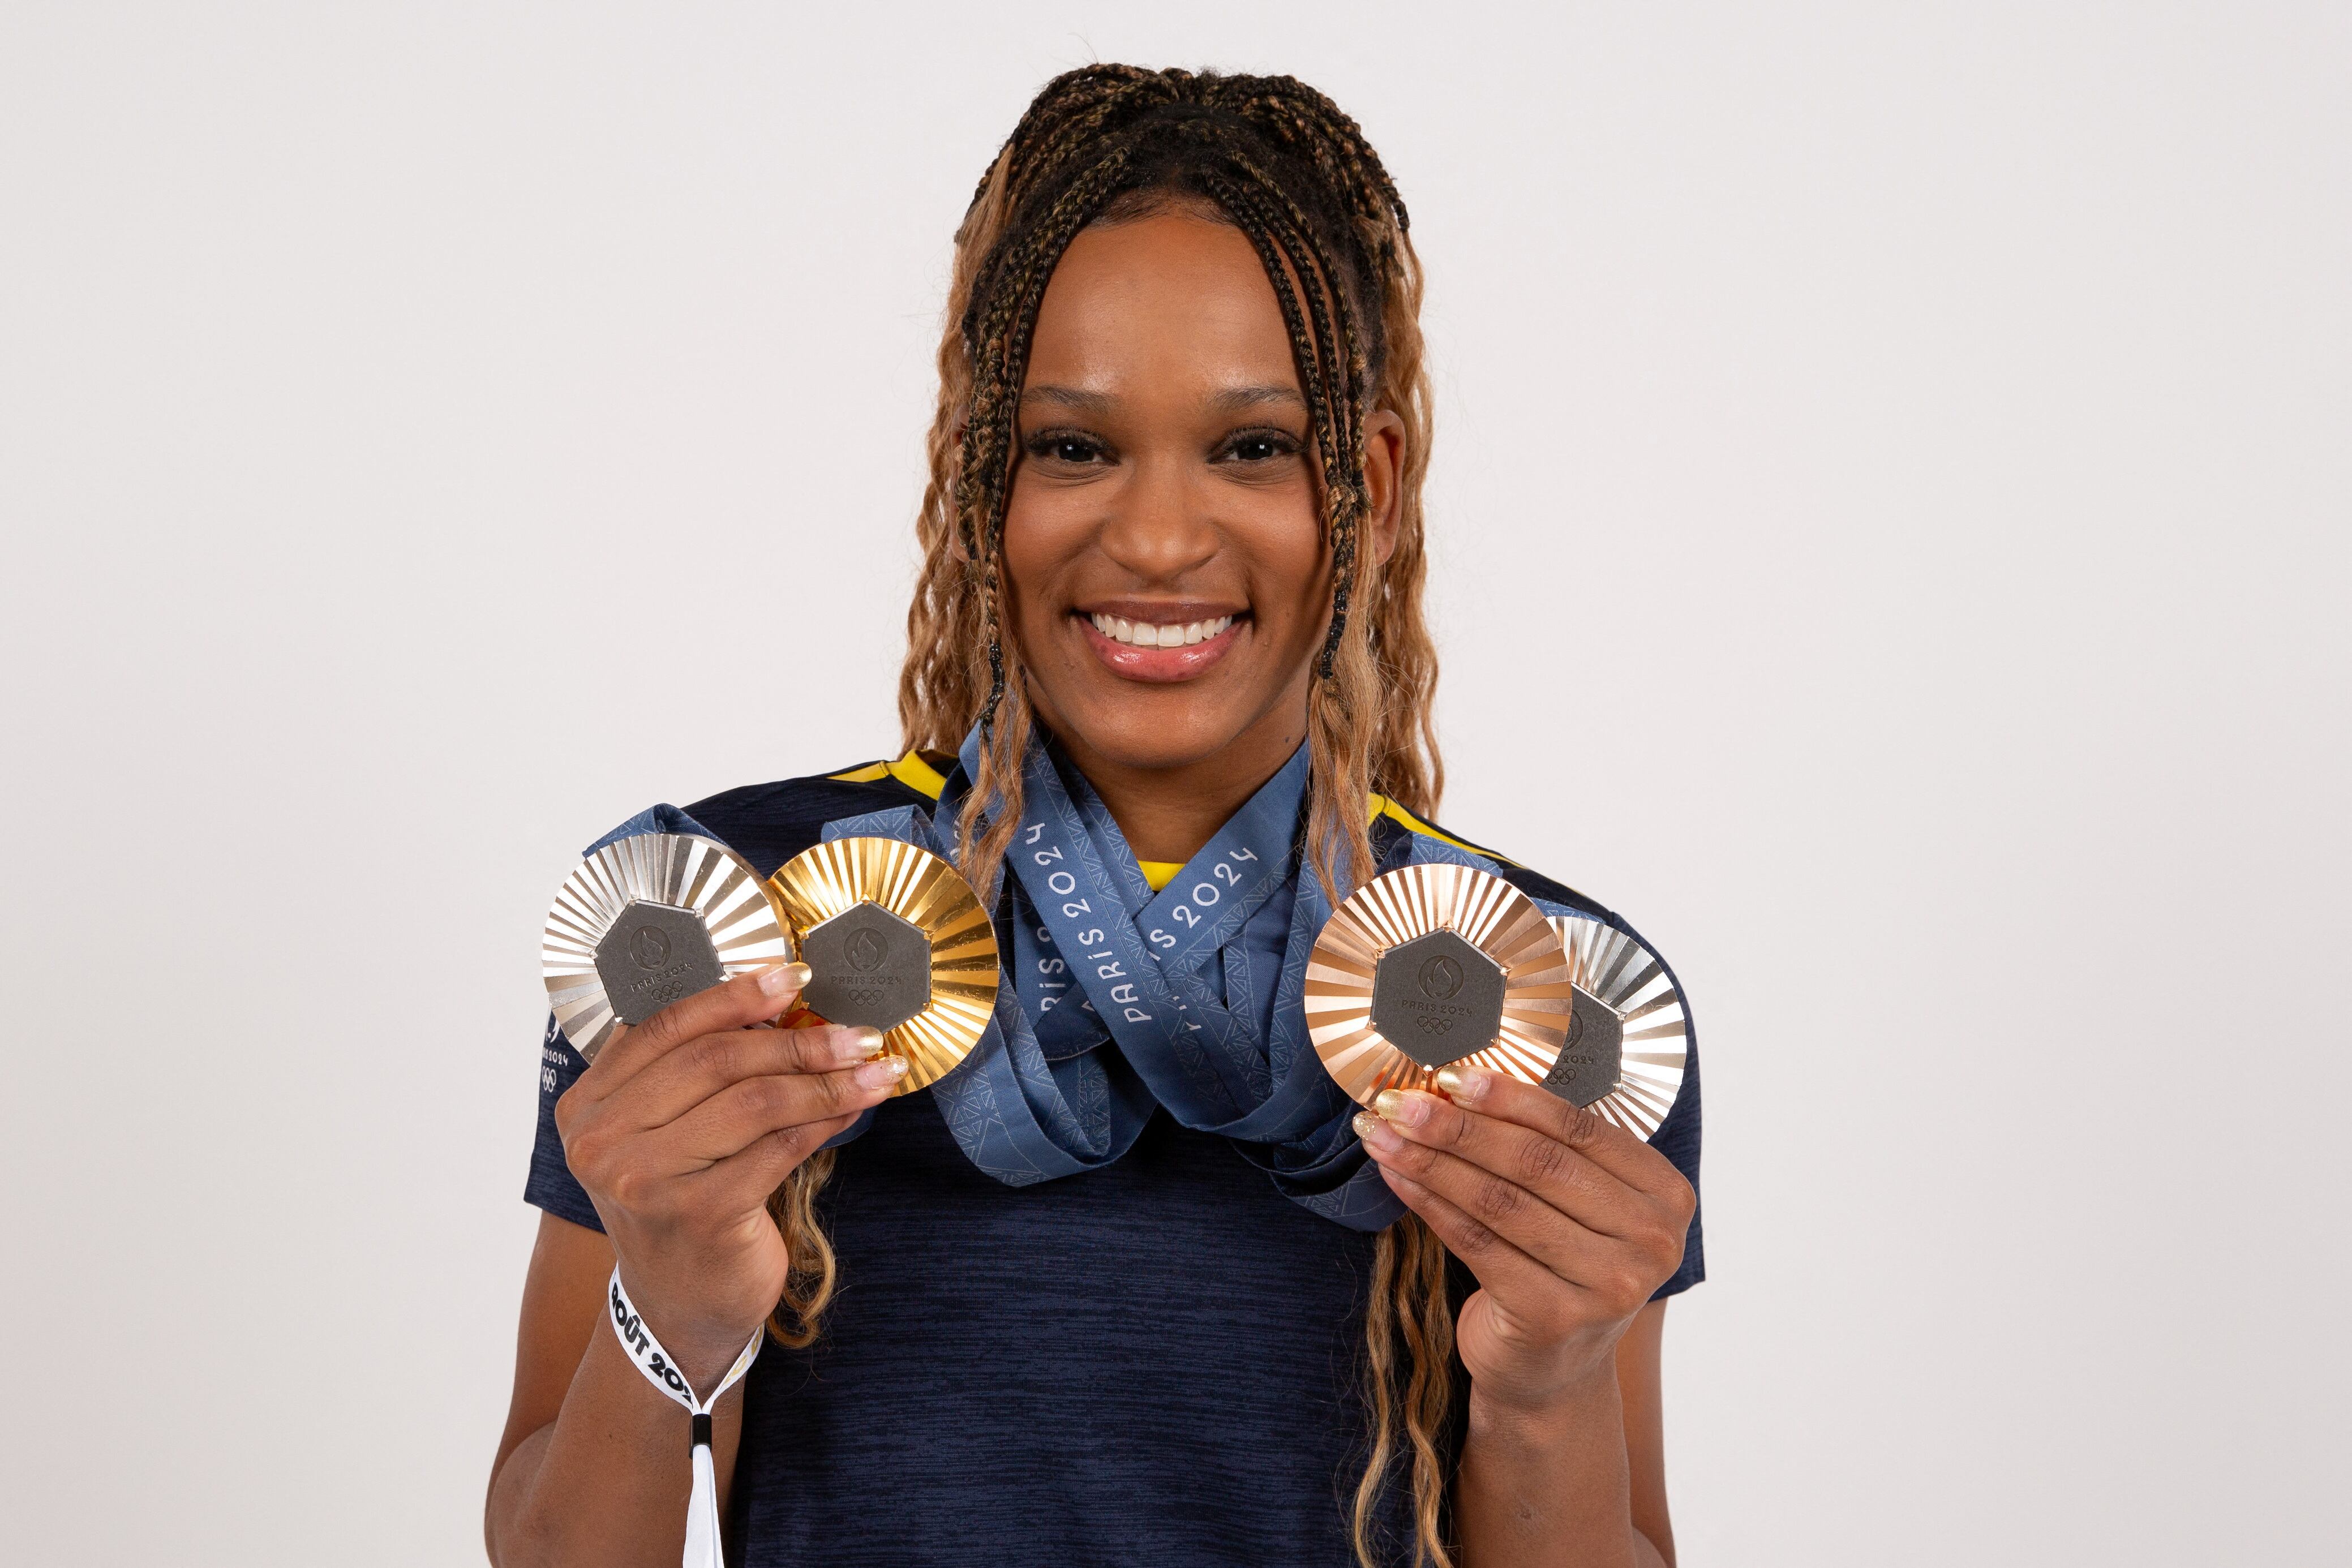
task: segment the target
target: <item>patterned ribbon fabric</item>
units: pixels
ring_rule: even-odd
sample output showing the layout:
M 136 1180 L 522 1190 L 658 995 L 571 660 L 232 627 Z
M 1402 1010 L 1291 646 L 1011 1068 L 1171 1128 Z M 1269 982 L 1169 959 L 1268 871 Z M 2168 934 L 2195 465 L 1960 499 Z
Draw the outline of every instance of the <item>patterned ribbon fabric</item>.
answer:
M 1225 1135 L 1291 1199 L 1324 1217 L 1368 1232 L 1383 1228 L 1402 1213 L 1348 1125 L 1355 1107 L 1323 1071 L 1307 1037 L 1302 1003 L 1307 958 L 1330 907 L 1299 852 L 1309 760 L 1303 746 L 1160 893 L 1153 894 L 1112 817 L 1083 778 L 1035 744 L 1025 764 L 1024 817 L 1007 856 L 1009 894 L 999 916 L 1013 923 L 994 1019 L 968 1061 L 931 1090 L 961 1147 L 982 1171 L 1014 1186 L 1099 1168 L 1124 1155 L 1159 1106 L 1188 1128 Z M 968 738 L 933 816 L 909 807 L 827 823 L 824 837 L 892 836 L 954 859 L 957 825 L 978 763 L 978 732 Z

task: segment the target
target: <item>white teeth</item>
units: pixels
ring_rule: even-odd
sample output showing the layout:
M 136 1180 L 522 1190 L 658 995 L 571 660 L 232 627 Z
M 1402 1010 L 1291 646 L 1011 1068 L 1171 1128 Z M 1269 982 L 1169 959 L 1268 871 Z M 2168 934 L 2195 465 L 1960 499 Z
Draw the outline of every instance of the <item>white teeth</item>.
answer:
M 1140 647 L 1171 647 L 1191 645 L 1214 638 L 1231 626 L 1234 617 L 1227 616 L 1185 624 L 1157 625 L 1145 622 L 1131 622 L 1122 618 L 1098 613 L 1089 617 L 1097 630 L 1112 641 Z

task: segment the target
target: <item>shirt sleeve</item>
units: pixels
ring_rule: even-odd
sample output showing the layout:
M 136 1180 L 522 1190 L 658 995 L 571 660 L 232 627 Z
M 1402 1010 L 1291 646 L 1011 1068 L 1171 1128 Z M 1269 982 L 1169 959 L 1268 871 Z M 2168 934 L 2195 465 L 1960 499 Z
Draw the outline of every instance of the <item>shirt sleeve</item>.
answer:
M 601 1232 L 604 1228 L 591 1201 L 569 1168 L 555 1120 L 555 1103 L 588 1066 L 571 1044 L 551 1014 L 543 1035 L 540 1061 L 537 1130 L 524 1196 L 528 1202 L 556 1217 Z
M 1683 1259 L 1677 1271 L 1654 1293 L 1653 1301 L 1680 1293 L 1706 1279 L 1703 1237 L 1703 1197 L 1700 1184 L 1700 1161 L 1702 1124 L 1699 1055 L 1688 997 L 1669 967 L 1666 977 L 1683 1000 L 1687 1052 L 1684 1077 L 1675 1102 L 1650 1144 L 1668 1158 L 1690 1183 L 1699 1201 L 1689 1225 Z

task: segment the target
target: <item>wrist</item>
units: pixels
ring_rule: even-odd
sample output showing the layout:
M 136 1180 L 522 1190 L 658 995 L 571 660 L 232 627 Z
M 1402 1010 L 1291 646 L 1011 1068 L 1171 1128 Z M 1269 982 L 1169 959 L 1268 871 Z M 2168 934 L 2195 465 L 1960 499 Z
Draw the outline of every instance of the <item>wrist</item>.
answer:
M 673 1307 L 657 1293 L 648 1301 L 625 1266 L 616 1268 L 620 1289 L 617 1294 L 607 1286 L 605 1326 L 635 1353 L 646 1339 L 656 1343 L 695 1394 L 710 1388 L 721 1379 L 763 1324 L 742 1325 L 715 1321 L 706 1315 Z
M 1613 1427 L 1622 1422 L 1622 1401 L 1612 1364 L 1605 1363 L 1596 1368 L 1584 1369 L 1536 1387 L 1506 1388 L 1487 1380 L 1473 1379 L 1467 1407 L 1468 1430 L 1475 1437 L 1524 1449 L 1545 1449 L 1573 1445 L 1579 1435 L 1598 1424 Z

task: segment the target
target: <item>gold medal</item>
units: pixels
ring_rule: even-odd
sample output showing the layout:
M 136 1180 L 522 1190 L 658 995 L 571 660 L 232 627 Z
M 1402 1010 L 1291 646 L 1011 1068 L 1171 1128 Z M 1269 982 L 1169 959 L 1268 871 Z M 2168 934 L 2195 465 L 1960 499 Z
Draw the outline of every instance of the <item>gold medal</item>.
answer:
M 588 855 L 564 882 L 550 911 L 542 941 L 543 978 L 557 1022 L 578 1052 L 592 1063 L 618 1024 L 639 1025 L 665 1006 L 738 975 L 788 961 L 793 950 L 757 871 L 720 843 L 693 835 L 654 833 L 622 839 Z
M 903 1094 L 933 1083 L 961 1062 L 979 1040 L 993 1014 L 998 994 L 998 952 L 992 925 L 969 884 L 948 861 L 918 847 L 887 838 L 849 838 L 814 845 L 780 868 L 767 884 L 813 976 L 800 1004 L 811 1019 L 882 1030 L 887 1052 L 905 1059 L 909 1068 L 893 1092 Z
M 1680 996 L 1654 954 L 1633 937 L 1586 916 L 1551 916 L 1548 921 L 1562 942 L 1575 994 L 1572 1023 L 1559 1059 L 1545 1081 L 1546 1087 L 1646 1140 L 1653 1136 L 1676 1100 L 1687 1061 L 1687 1025 Z
M 1460 1063 L 1480 1067 L 1528 1083 L 1541 1083 L 1554 1069 L 1572 1022 L 1575 994 L 1560 937 L 1532 901 L 1498 875 L 1450 863 L 1406 866 L 1374 878 L 1343 902 L 1317 939 L 1305 981 L 1305 1005 L 1310 1038 L 1327 1071 L 1355 1101 L 1369 1106 L 1383 1090 L 1433 1090 L 1437 1070 Z

